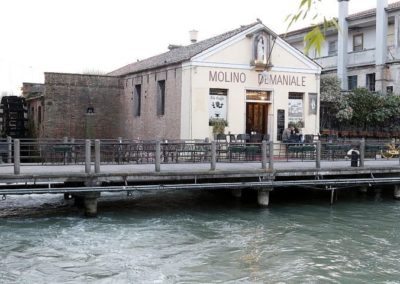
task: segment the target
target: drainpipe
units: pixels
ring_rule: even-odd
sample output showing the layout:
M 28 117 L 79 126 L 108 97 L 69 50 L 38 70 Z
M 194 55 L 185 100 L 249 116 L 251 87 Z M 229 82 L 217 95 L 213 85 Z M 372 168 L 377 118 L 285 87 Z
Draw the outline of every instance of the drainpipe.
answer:
M 347 73 L 347 59 L 348 47 L 347 49 L 348 43 L 348 24 L 346 18 L 348 15 L 348 4 L 349 0 L 338 0 L 339 8 L 339 18 L 338 22 L 340 29 L 338 32 L 338 58 L 337 71 L 337 75 L 341 82 L 341 90 L 348 90 Z
M 386 92 L 384 83 L 385 79 L 385 66 L 387 54 L 387 35 L 388 17 L 385 8 L 387 8 L 388 3 L 387 0 L 376 0 L 376 40 L 375 57 L 376 73 L 375 90 L 382 93 Z

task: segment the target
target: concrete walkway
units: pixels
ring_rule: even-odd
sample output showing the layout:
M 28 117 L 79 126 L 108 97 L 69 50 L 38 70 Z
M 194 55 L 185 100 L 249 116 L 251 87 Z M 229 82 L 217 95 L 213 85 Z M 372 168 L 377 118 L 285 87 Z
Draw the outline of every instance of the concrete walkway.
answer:
M 37 174 L 37 175 L 46 174 L 55 174 L 53 175 L 64 174 L 85 173 L 85 164 L 61 165 L 22 164 L 20 168 L 20 175 Z M 120 173 L 141 174 L 146 174 L 155 173 L 155 164 L 115 164 L 111 165 L 100 165 L 100 173 L 107 173 L 116 174 Z M 210 172 L 210 163 L 181 163 L 179 164 L 161 164 L 161 173 L 180 173 L 184 174 L 198 172 Z M 316 171 L 316 166 L 315 161 L 275 161 L 273 166 L 275 171 Z M 261 171 L 261 162 L 248 162 L 246 163 L 217 163 L 216 172 L 242 172 Z M 376 160 L 366 160 L 365 165 L 363 169 L 400 169 L 400 164 L 398 159 L 378 159 Z M 361 170 L 361 168 L 351 168 L 349 159 L 339 161 L 321 161 L 321 167 L 318 171 L 341 170 Z M 11 164 L 0 164 L 0 175 L 13 175 L 15 167 Z M 91 173 L 94 173 L 94 167 L 92 164 Z

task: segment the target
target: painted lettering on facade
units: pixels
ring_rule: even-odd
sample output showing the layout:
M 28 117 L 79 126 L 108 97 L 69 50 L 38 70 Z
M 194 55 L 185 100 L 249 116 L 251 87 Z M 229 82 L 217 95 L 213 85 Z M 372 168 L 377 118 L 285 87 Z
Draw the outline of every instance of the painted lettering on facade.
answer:
M 209 71 L 209 81 L 213 82 L 217 82 L 236 83 L 245 83 L 246 81 L 246 74 L 243 72 L 236 72 L 218 71 Z
M 299 76 L 287 74 L 278 74 L 268 73 L 265 77 L 261 72 L 258 76 L 258 81 L 259 85 L 263 84 L 270 85 L 295 86 L 302 87 L 306 87 L 306 76 Z M 247 78 L 246 73 L 242 72 L 217 71 L 216 71 L 209 71 L 209 81 L 212 82 L 235 83 L 246 83 Z
M 259 84 L 263 84 L 262 83 L 270 85 L 279 85 L 294 86 L 305 87 L 306 85 L 306 77 L 304 76 L 284 75 L 285 74 L 280 75 L 274 74 L 268 74 L 266 77 L 261 74 L 258 75 L 258 80 Z

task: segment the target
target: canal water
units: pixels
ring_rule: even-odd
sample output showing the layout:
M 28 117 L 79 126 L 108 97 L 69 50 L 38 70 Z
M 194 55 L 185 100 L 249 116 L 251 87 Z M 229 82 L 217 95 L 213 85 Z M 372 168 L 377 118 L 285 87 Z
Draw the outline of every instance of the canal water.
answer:
M 81 218 L 83 214 L 60 196 L 49 195 L 11 196 L 0 202 L 0 283 L 267 283 L 400 283 L 400 201 L 393 200 L 391 192 L 376 194 L 340 193 L 336 205 L 329 206 L 330 194 L 294 195 L 290 191 L 271 194 L 271 205 L 267 210 L 256 207 L 252 194 L 246 195 L 239 201 L 227 194 L 204 191 L 199 192 L 166 191 L 158 193 L 136 193 L 129 197 L 122 194 L 104 196 L 99 203 L 99 217 L 92 219 Z

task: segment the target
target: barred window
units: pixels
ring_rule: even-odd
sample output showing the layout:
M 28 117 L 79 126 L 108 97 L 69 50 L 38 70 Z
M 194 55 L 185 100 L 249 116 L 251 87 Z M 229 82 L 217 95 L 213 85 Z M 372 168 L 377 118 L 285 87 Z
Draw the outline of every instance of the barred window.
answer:
M 362 51 L 363 49 L 363 34 L 357 34 L 353 36 L 353 51 Z
M 348 90 L 353 90 L 357 88 L 357 75 L 353 75 L 355 76 L 348 76 Z
M 366 77 L 366 87 L 369 91 L 374 92 L 375 90 L 375 73 L 370 73 L 372 74 L 367 74 Z
M 165 80 L 160 80 L 162 81 L 158 81 L 157 101 L 157 115 L 159 116 L 163 116 L 165 113 Z
M 331 56 L 337 55 L 337 41 L 335 40 L 331 41 L 329 41 L 328 44 L 328 55 Z
M 134 106 L 134 116 L 138 117 L 139 116 L 141 115 L 141 85 L 139 84 L 140 85 L 135 85 L 134 92 L 134 98 L 133 102 Z

